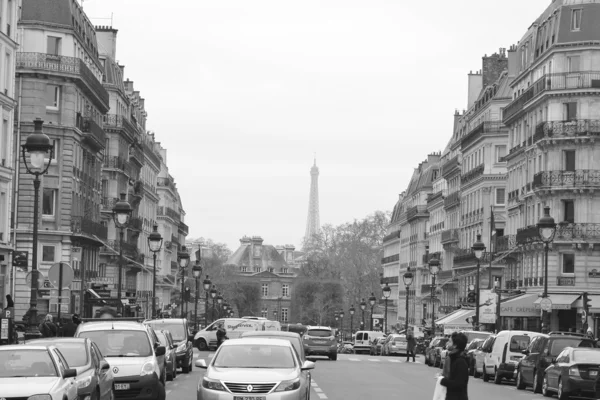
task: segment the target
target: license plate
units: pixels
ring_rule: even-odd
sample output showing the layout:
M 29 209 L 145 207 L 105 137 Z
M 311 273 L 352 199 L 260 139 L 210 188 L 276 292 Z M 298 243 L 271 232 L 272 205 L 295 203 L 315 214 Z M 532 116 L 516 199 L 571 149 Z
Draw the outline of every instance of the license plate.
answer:
M 590 370 L 589 373 L 590 376 L 597 376 L 598 372 L 597 370 Z
M 117 390 L 129 390 L 130 388 L 130 384 L 119 384 L 115 383 L 114 385 L 114 389 Z
M 266 397 L 264 396 L 234 396 L 233 399 L 236 400 L 266 400 Z

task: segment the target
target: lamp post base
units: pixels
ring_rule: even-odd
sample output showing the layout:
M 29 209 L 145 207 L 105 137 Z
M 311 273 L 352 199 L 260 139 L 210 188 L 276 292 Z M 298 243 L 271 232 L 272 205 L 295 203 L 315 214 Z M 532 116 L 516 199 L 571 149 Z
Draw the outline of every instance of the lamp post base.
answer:
M 27 325 L 25 333 L 24 331 L 24 336 L 25 340 L 39 339 L 43 336 L 39 330 L 37 319 L 37 308 L 34 306 L 29 309 L 26 314 L 27 318 Z

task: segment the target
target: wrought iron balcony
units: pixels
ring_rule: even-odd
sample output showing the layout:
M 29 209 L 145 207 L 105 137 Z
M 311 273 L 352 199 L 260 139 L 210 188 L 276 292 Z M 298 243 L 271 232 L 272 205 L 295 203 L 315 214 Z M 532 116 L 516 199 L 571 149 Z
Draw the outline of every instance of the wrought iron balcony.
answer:
M 549 121 L 538 124 L 534 137 L 534 142 L 544 138 L 561 137 L 597 136 L 600 136 L 600 120 L 588 119 L 576 119 L 578 120 L 562 121 Z
M 485 165 L 483 164 L 482 164 L 465 173 L 461 175 L 461 184 L 464 184 L 484 174 Z
M 516 235 L 512 234 L 514 235 L 506 235 L 499 237 L 496 238 L 495 243 L 495 251 L 498 253 L 507 251 L 512 249 L 516 247 L 517 246 Z
M 417 218 L 422 217 L 427 217 L 429 214 L 427 210 L 427 206 L 421 205 L 417 206 L 416 206 L 409 208 L 406 212 L 406 217 L 407 221 L 410 221 Z
M 461 200 L 460 193 L 459 191 L 449 194 L 444 200 L 444 208 L 447 209 L 454 206 L 459 205 Z
M 538 229 L 536 225 L 531 225 L 517 230 L 516 239 L 517 244 L 521 245 L 523 244 L 527 244 L 540 242 L 540 239 Z
M 557 277 L 557 286 L 575 286 L 576 281 L 575 276 L 570 277 L 566 277 L 561 276 Z
M 178 227 L 180 231 L 185 235 L 183 236 L 187 236 L 189 232 L 189 229 L 188 225 L 183 222 L 180 222 Z
M 97 236 L 99 239 L 106 240 L 108 231 L 108 228 L 99 223 L 86 218 L 81 216 L 71 216 L 71 231 L 74 233 L 85 234 L 92 237 Z
M 487 121 L 481 123 L 473 129 L 466 135 L 462 138 L 461 143 L 461 148 L 465 148 L 473 143 L 485 133 L 497 133 L 506 128 L 504 124 L 500 121 Z
M 556 171 L 545 171 L 537 173 L 534 177 L 533 186 L 534 189 L 548 187 L 546 188 L 554 187 L 552 188 L 562 187 L 566 189 L 570 189 L 574 187 L 600 187 L 600 170 L 580 170 L 570 171 L 558 170 Z
M 103 211 L 109 211 L 111 212 L 115 205 L 119 200 L 118 198 L 104 197 L 101 200 L 101 207 Z
M 554 241 L 596 241 L 600 240 L 600 223 L 563 223 L 558 223 Z
M 400 235 L 401 231 L 395 231 L 397 232 L 393 232 L 387 235 L 383 238 L 383 243 L 385 243 L 385 242 L 400 238 Z
M 120 169 L 118 170 L 126 171 L 125 170 L 127 166 L 127 161 L 124 159 L 118 156 L 107 156 L 109 157 L 105 157 L 103 164 L 103 168 Z
M 442 176 L 445 178 L 450 175 L 454 171 L 459 169 L 459 157 L 458 155 L 453 158 L 449 160 L 442 165 Z
M 165 187 L 169 188 L 174 191 L 176 191 L 176 187 L 174 181 L 170 178 L 158 178 L 157 181 L 157 186 L 160 187 Z
M 129 121 L 127 117 L 121 115 L 113 114 L 106 114 L 103 118 L 103 123 L 106 128 L 123 128 L 130 136 L 135 137 L 139 136 L 138 132 L 134 125 Z
M 458 229 L 450 229 L 442 231 L 441 238 L 441 243 L 443 244 L 457 242 L 459 241 L 459 233 Z
M 180 214 L 176 211 L 168 207 L 162 206 L 157 208 L 157 216 L 159 216 L 168 217 L 178 221 L 180 220 Z
M 140 146 L 136 145 L 134 145 L 129 148 L 129 156 L 131 161 L 136 161 L 140 166 L 144 165 L 144 154 L 143 150 Z
M 381 259 L 381 264 L 385 264 L 393 262 L 399 261 L 399 254 L 395 254 Z
M 143 144 L 143 149 L 144 155 L 148 157 L 155 165 L 160 166 L 161 164 L 161 159 L 154 151 L 145 141 Z
M 80 113 L 76 113 L 76 127 L 81 131 L 83 135 L 83 139 L 87 141 L 91 145 L 97 149 L 104 149 L 106 142 L 106 134 L 103 129 L 93 119 L 89 117 L 85 117 Z
M 119 240 L 110 240 L 106 241 L 107 247 L 103 247 L 99 250 L 104 253 L 113 254 L 120 252 L 120 248 L 121 248 Z M 123 251 L 124 255 L 129 256 L 137 257 L 138 253 L 137 245 L 125 242 L 123 244 Z
M 143 220 L 140 218 L 131 218 L 129 222 L 129 228 L 134 229 L 140 231 L 143 229 Z
M 433 253 L 427 253 L 422 256 L 422 263 L 424 264 L 428 264 L 430 260 L 435 259 L 433 258 L 440 260 L 440 262 L 442 261 L 441 252 L 435 252 Z
M 428 194 L 427 201 L 429 203 L 430 203 L 444 196 L 444 191 L 439 191 L 437 192 Z
M 382 277 L 380 280 L 380 284 L 385 285 L 386 283 L 389 284 L 398 284 L 399 282 L 399 277 L 397 276 L 391 276 L 389 277 Z

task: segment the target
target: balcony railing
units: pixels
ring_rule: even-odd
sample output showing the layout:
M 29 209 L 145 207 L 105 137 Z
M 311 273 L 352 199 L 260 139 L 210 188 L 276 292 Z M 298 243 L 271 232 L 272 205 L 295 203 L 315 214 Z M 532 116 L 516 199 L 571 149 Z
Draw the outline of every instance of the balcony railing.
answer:
M 129 228 L 141 231 L 143 227 L 143 220 L 140 218 L 131 218 L 129 222 Z
M 183 222 L 180 222 L 179 227 L 179 228 L 183 233 L 186 237 L 187 236 L 189 232 L 189 228 L 188 225 Z
M 105 242 L 109 247 L 102 247 L 99 251 L 107 253 L 114 254 L 113 250 L 120 253 L 120 240 L 109 240 Z M 123 244 L 123 252 L 128 255 L 138 256 L 138 252 L 137 245 L 125 242 Z
M 389 277 L 382 277 L 380 280 L 380 284 L 381 284 L 385 285 L 386 283 L 389 284 L 398 284 L 399 282 L 399 277 L 397 276 L 393 276 Z
M 523 109 L 525 104 L 542 93 L 549 90 L 569 90 L 595 88 L 600 89 L 600 72 L 596 71 L 586 71 L 582 72 L 571 72 L 547 74 L 538 79 L 533 85 L 520 96 L 503 109 L 503 121 L 504 123 Z
M 393 232 L 387 235 L 383 238 L 383 243 L 385 243 L 385 242 L 400 238 L 400 235 L 401 231 L 395 231 L 397 232 Z
M 595 241 L 600 240 L 600 223 L 558 223 L 554 240 L 565 241 L 571 241 L 582 240 L 586 241 L 591 240 Z
M 399 254 L 395 254 L 387 257 L 382 258 L 381 261 L 382 264 L 385 264 L 393 262 L 399 261 Z
M 124 159 L 118 156 L 108 156 L 110 157 L 106 157 L 103 163 L 103 168 L 107 168 L 118 169 L 125 171 L 127 165 L 127 161 Z
M 600 170 L 581 170 L 569 171 L 559 170 L 557 171 L 545 171 L 538 173 L 534 176 L 533 188 L 548 187 L 596 187 L 600 186 Z
M 450 229 L 442 231 L 441 238 L 441 243 L 443 244 L 447 243 L 458 242 L 459 240 L 459 234 L 458 229 Z
M 549 121 L 538 124 L 534 137 L 535 142 L 544 138 L 557 137 L 567 137 L 590 136 L 600 136 L 600 120 L 588 119 L 577 119 L 579 120 L 563 121 Z
M 118 198 L 103 197 L 101 200 L 101 203 L 102 209 L 111 211 L 111 213 L 115 205 L 119 200 Z
M 441 198 L 445 195 L 445 191 L 443 190 L 442 190 L 435 193 L 432 193 L 428 194 L 427 201 L 429 203 Z
M 167 187 L 174 191 L 176 191 L 176 187 L 174 181 L 170 178 L 158 178 L 157 181 L 157 186 L 160 187 Z
M 143 147 L 144 155 L 148 157 L 152 162 L 159 166 L 161 165 L 161 160 L 160 158 L 149 145 L 145 142 L 144 141 Z
M 536 225 L 531 225 L 517 230 L 516 239 L 517 244 L 527 244 L 540 242 L 540 239 L 538 229 Z
M 461 139 L 461 148 L 465 148 L 474 142 L 485 133 L 496 133 L 500 131 L 506 127 L 502 122 L 498 121 L 487 121 L 481 123 L 472 130 L 465 136 Z
M 428 264 L 430 260 L 435 259 L 437 259 L 441 261 L 441 252 L 435 252 L 433 253 L 427 253 L 422 256 L 422 263 L 424 264 Z
M 455 192 L 454 192 L 449 195 L 444 200 L 444 207 L 447 209 L 453 206 L 460 204 L 460 192 L 459 191 Z
M 445 178 L 451 173 L 455 170 L 459 168 L 459 156 L 455 156 L 455 157 L 449 160 L 445 163 L 443 164 L 442 169 L 442 176 Z
M 180 220 L 180 214 L 176 211 L 168 207 L 160 206 L 162 207 L 158 207 L 157 212 L 157 216 L 166 216 L 178 221 Z
M 486 165 L 482 164 L 465 173 L 461 175 L 461 184 L 464 184 L 480 176 L 484 173 L 485 166 Z
M 91 236 L 95 236 L 103 240 L 107 239 L 108 228 L 97 222 L 91 220 L 84 217 L 78 216 L 71 216 L 71 228 L 72 232 L 77 233 L 82 233 Z
M 498 253 L 507 251 L 512 249 L 517 246 L 516 235 L 512 234 L 514 235 L 506 235 L 499 237 L 496 238 L 495 243 L 495 251 Z
M 417 206 L 414 206 L 407 210 L 406 215 L 407 220 L 410 221 L 416 218 L 421 217 L 427 217 L 428 215 L 427 206 L 421 205 Z
M 557 286 L 575 286 L 575 277 L 559 277 L 561 276 L 557 277 Z
M 106 114 L 103 118 L 103 122 L 105 127 L 110 128 L 123 128 L 127 133 L 133 137 L 139 136 L 137 130 L 131 122 L 125 116 L 114 114 Z
M 103 129 L 91 118 L 82 116 L 82 113 L 76 113 L 76 127 L 81 130 L 84 139 L 88 140 L 92 146 L 100 149 L 105 147 L 106 143 L 106 134 Z
M 109 103 L 109 94 L 98 79 L 94 75 L 84 62 L 79 58 L 55 55 L 43 53 L 23 52 L 17 52 L 16 65 L 17 70 L 25 70 L 42 71 L 48 73 L 61 74 L 68 75 L 73 78 L 82 82 L 90 92 L 108 107 Z

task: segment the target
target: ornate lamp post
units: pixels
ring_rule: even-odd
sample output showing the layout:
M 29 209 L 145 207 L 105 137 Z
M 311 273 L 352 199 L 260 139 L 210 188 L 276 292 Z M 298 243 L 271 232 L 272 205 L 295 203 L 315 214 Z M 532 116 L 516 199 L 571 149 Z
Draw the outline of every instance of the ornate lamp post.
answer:
M 365 323 L 364 313 L 367 306 L 367 305 L 364 298 L 363 298 L 360 304 L 360 306 L 362 313 L 362 320 L 361 325 L 362 323 L 361 329 L 364 329 Z
M 476 280 L 476 298 L 475 321 L 475 330 L 479 330 L 480 322 L 480 267 L 480 261 L 484 254 L 486 248 L 484 243 L 481 240 L 481 236 L 479 233 L 477 236 L 477 241 L 473 244 L 472 249 L 477 259 Z
M 215 319 L 215 311 L 216 305 L 215 305 L 217 293 L 216 284 L 215 286 L 213 283 L 212 288 L 210 291 L 210 295 L 212 299 L 212 313 L 211 311 L 212 316 L 212 320 L 214 323 Z
M 440 269 L 440 261 L 436 258 L 432 258 L 429 262 L 429 269 L 431 276 L 432 274 L 431 295 L 432 319 L 432 335 L 435 336 L 436 329 L 435 326 L 435 313 L 434 298 L 436 285 L 435 283 L 436 279 L 436 275 L 437 275 Z
M 335 328 L 339 331 L 338 320 L 339 320 L 339 316 L 338 311 L 335 311 L 334 314 L 334 318 L 336 322 L 335 324 Z
M 373 331 L 373 310 L 376 303 L 377 299 L 374 295 L 374 293 L 372 292 L 370 297 L 369 298 L 369 303 L 371 307 L 371 313 L 370 320 L 371 318 L 370 325 L 370 330 Z
M 30 294 L 30 304 L 28 324 L 28 336 L 34 338 L 40 336 L 37 320 L 37 309 L 38 271 L 37 260 L 38 238 L 38 217 L 40 180 L 39 176 L 44 174 L 48 171 L 53 155 L 53 145 L 50 141 L 49 137 L 43 133 L 43 121 L 38 117 L 34 122 L 34 133 L 28 136 L 24 145 L 22 145 L 22 157 L 28 174 L 34 175 L 34 201 L 33 214 L 32 264 Z M 46 165 L 45 157 L 49 152 L 50 154 Z M 27 158 L 25 153 L 29 153 L 29 164 Z
M 113 213 L 113 219 L 116 227 L 119 228 L 119 266 L 118 271 L 119 273 L 117 295 L 119 303 L 118 304 L 118 309 L 123 316 L 122 307 L 123 309 L 122 299 L 123 257 L 123 253 L 124 231 L 127 227 L 133 210 L 127 201 L 125 192 L 120 194 L 120 200 L 115 205 L 112 211 Z
M 341 309 L 339 313 L 340 319 L 340 332 L 341 330 L 342 342 L 344 339 L 344 324 L 343 326 L 344 311 L 342 310 Z
M 352 339 L 353 331 L 353 318 L 355 311 L 355 309 L 353 305 L 352 304 L 349 310 L 350 318 L 351 319 L 350 324 L 350 331 L 351 337 Z
M 203 282 L 203 287 L 206 295 L 205 306 L 205 327 L 209 326 L 208 325 L 208 313 L 209 293 L 212 283 L 210 280 L 208 275 L 207 275 Z
M 391 288 L 389 287 L 387 282 L 382 290 L 384 299 L 384 322 L 385 320 L 384 329 L 384 334 L 387 334 L 388 328 L 388 300 L 391 294 Z
M 277 310 L 273 310 L 273 315 L 275 320 L 278 321 L 278 314 Z
M 152 318 L 156 318 L 156 274 L 157 254 L 161 249 L 163 243 L 163 239 L 158 230 L 158 226 L 154 224 L 153 230 L 148 237 L 148 245 L 150 250 L 153 254 L 153 278 L 152 301 Z
M 199 287 L 199 279 L 202 274 L 202 269 L 203 271 L 201 264 L 200 259 L 196 259 L 196 262 L 193 268 L 193 273 L 195 280 L 195 320 L 194 318 L 195 325 L 195 329 L 197 332 L 198 328 L 198 309 Z
M 556 231 L 556 224 L 554 219 L 550 215 L 550 207 L 546 206 L 544 209 L 544 214 L 537 223 L 538 233 L 541 239 L 544 244 L 545 250 L 544 273 L 544 287 L 542 297 L 545 303 L 549 302 L 544 300 L 548 297 L 548 262 L 549 244 L 553 241 Z M 546 333 L 550 331 L 549 315 L 545 305 L 542 309 L 543 313 L 542 318 L 542 332 Z M 550 306 L 551 308 L 551 301 Z
M 221 305 L 223 302 L 223 298 L 220 292 L 218 292 L 216 299 L 218 307 L 218 317 L 221 318 L 222 313 L 222 309 Z
M 413 275 L 409 268 L 404 274 L 403 277 L 403 281 L 406 288 L 406 311 L 405 328 L 405 332 L 408 332 L 409 320 L 409 289 L 412 284 L 413 280 Z
M 234 313 L 233 309 L 229 311 L 229 316 L 231 319 L 234 315 Z
M 181 272 L 181 318 L 185 318 L 184 315 L 184 294 L 185 288 L 184 290 L 185 278 L 185 271 L 189 263 L 190 255 L 188 254 L 186 246 L 182 246 L 181 252 L 178 252 L 178 262 Z

